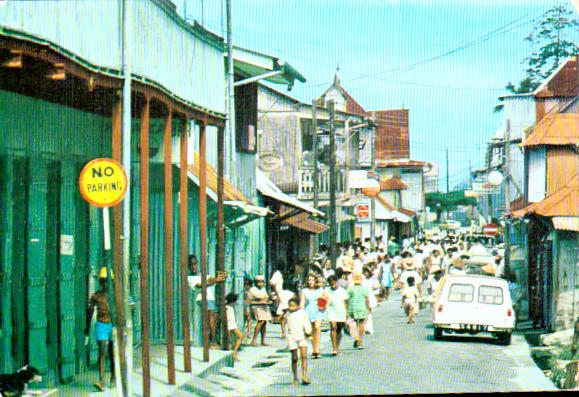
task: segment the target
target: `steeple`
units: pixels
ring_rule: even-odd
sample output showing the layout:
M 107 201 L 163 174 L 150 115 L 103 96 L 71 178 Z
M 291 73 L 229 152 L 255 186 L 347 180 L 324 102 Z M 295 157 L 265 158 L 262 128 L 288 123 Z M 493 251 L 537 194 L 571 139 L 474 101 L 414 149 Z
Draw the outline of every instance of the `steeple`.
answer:
M 338 86 L 340 84 L 339 71 L 339 65 L 338 63 L 336 70 L 334 80 L 334 85 Z

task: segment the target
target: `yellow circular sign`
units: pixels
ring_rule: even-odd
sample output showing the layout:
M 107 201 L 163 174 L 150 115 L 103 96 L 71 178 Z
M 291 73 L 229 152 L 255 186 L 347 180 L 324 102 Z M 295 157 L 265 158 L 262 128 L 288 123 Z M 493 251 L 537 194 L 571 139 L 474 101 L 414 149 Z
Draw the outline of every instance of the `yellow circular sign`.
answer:
M 124 199 L 127 189 L 128 183 L 126 173 L 121 164 L 115 160 L 108 158 L 98 158 L 89 162 L 82 170 L 79 177 L 79 186 L 81 194 L 85 200 L 95 207 L 104 208 L 114 206 Z

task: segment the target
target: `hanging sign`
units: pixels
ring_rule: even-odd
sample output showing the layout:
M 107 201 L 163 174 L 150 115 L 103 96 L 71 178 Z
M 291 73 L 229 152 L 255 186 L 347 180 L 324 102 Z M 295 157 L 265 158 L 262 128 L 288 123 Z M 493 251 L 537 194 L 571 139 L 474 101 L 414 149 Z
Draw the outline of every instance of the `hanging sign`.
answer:
M 359 219 L 367 220 L 369 217 L 369 210 L 370 212 L 369 204 L 363 203 L 365 204 L 358 204 L 356 207 L 356 217 Z
M 79 188 L 82 196 L 87 202 L 96 207 L 105 208 L 114 206 L 123 200 L 127 190 L 127 186 L 128 182 L 125 170 L 120 163 L 115 160 L 108 158 L 98 158 L 89 162 L 82 170 L 79 177 Z

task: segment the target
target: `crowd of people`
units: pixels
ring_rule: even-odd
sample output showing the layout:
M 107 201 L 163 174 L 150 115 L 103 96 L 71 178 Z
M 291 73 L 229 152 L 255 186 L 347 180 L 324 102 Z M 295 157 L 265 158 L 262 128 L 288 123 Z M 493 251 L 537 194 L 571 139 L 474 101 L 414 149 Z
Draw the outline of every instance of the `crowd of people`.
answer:
M 389 300 L 392 289 L 400 291 L 400 306 L 406 315 L 408 324 L 414 323 L 414 317 L 423 309 L 434 304 L 436 291 L 441 280 L 446 274 L 466 274 L 465 265 L 470 257 L 476 255 L 495 255 L 495 262 L 484 266 L 483 271 L 491 276 L 501 272 L 502 257 L 499 252 L 489 253 L 481 241 L 471 242 L 463 235 L 445 234 L 429 238 L 404 236 L 399 242 L 393 236 L 386 242 L 379 236 L 373 244 L 369 239 L 341 243 L 337 247 L 336 266 L 332 266 L 329 247 L 320 244 L 320 249 L 303 272 L 284 275 L 277 269 L 268 281 L 262 274 L 253 279 L 246 278 L 242 298 L 233 293 L 226 296 L 227 325 L 230 337 L 234 337 L 233 350 L 234 360 L 238 360 L 237 354 L 244 338 L 251 340 L 250 345 L 257 346 L 259 338 L 261 346 L 267 346 L 267 327 L 269 323 L 281 324 L 281 337 L 286 340 L 291 356 L 294 383 L 298 383 L 298 362 L 301 361 L 301 382 L 305 385 L 310 384 L 307 374 L 308 344 L 312 350 L 311 359 L 321 359 L 320 345 L 322 334 L 322 323 L 330 324 L 331 356 L 339 356 L 343 333 L 352 337 L 354 349 L 364 349 L 364 338 L 375 333 L 372 312 L 382 302 Z M 215 331 L 215 313 L 214 292 L 208 290 L 208 309 L 214 313 L 210 318 L 210 335 L 212 347 L 219 347 L 214 341 Z M 244 311 L 243 326 L 239 328 L 233 308 L 239 297 L 243 300 Z M 225 279 L 224 273 L 208 279 L 210 289 Z M 190 288 L 200 288 L 200 277 L 193 274 L 189 279 Z M 190 262 L 192 272 L 196 270 L 196 261 Z

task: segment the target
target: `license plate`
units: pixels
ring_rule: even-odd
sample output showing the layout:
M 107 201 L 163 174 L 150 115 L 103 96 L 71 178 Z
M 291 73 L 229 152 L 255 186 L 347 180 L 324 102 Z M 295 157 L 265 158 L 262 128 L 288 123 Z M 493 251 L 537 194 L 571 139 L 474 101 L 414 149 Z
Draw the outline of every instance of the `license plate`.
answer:
M 464 324 L 460 324 L 460 328 L 461 330 L 478 331 L 487 331 L 488 327 L 485 325 Z

